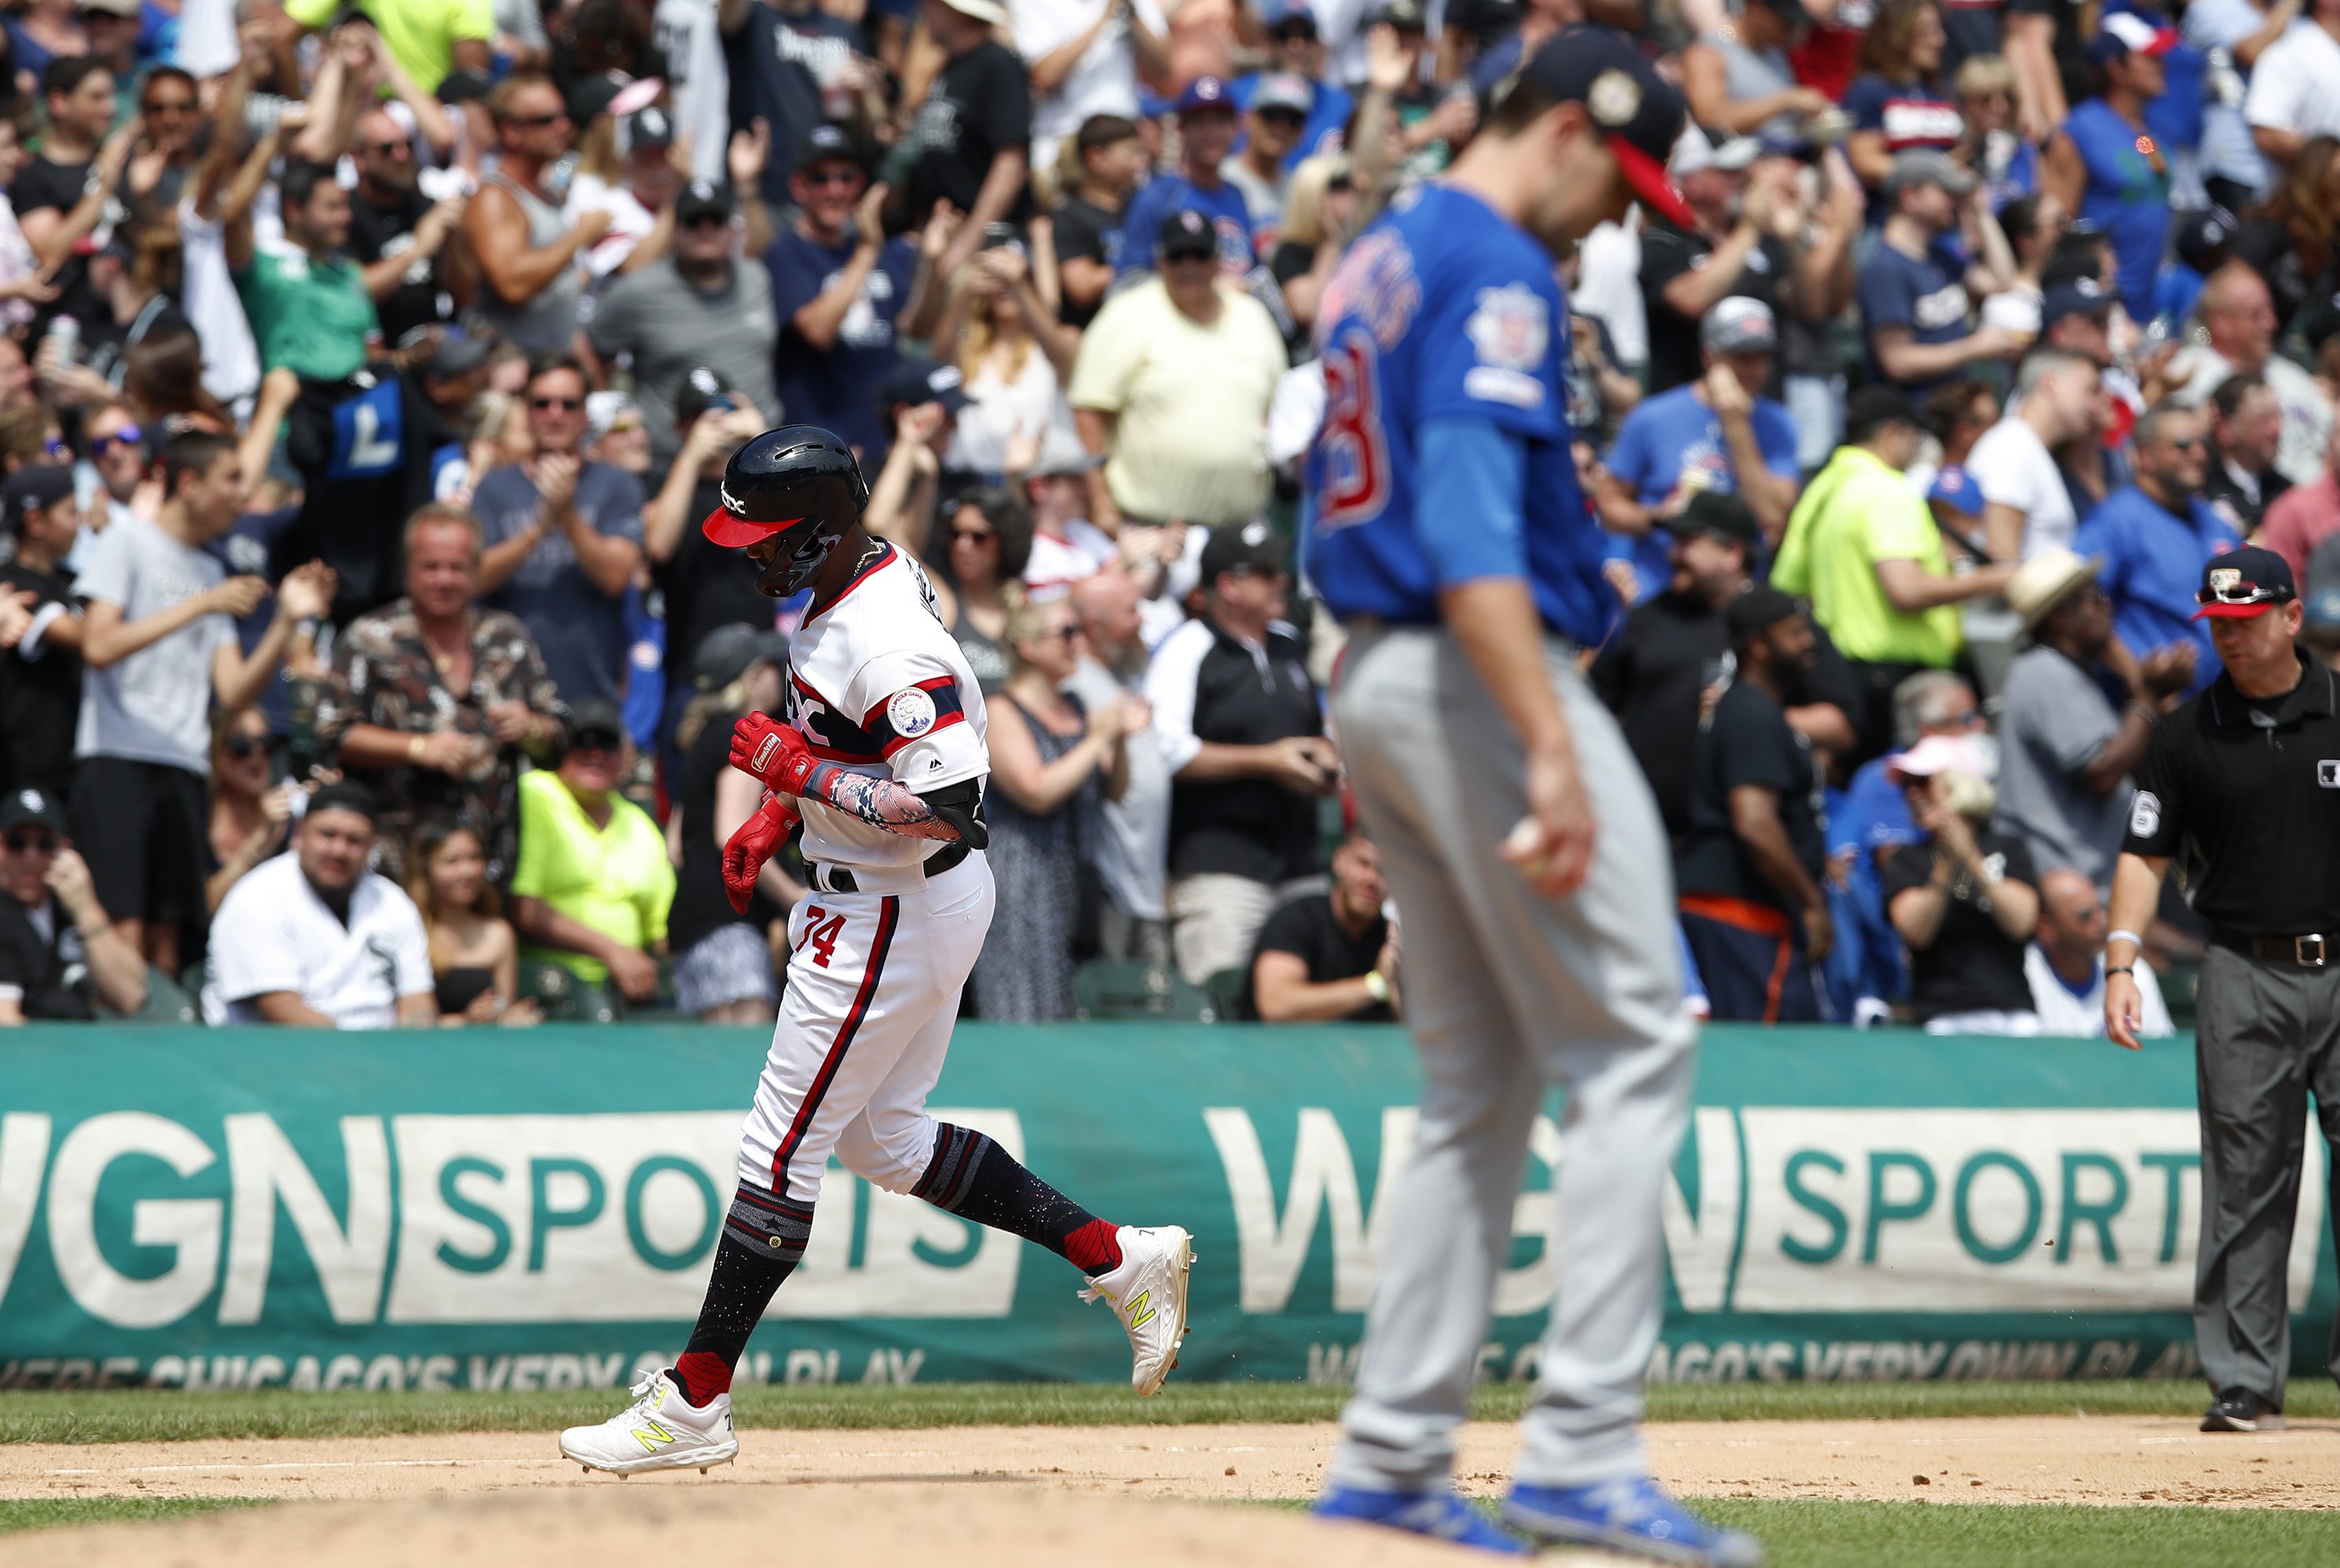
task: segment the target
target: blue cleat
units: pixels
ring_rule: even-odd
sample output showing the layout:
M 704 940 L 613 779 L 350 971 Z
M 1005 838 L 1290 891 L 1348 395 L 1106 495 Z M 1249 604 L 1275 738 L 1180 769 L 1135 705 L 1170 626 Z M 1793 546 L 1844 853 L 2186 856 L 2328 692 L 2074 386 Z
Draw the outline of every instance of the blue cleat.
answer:
M 1386 1493 L 1353 1487 L 1332 1487 L 1310 1509 L 1315 1517 L 1374 1524 L 1506 1556 L 1530 1554 L 1531 1547 L 1491 1521 L 1478 1508 L 1449 1490 L 1432 1493 Z
M 1503 1519 L 1513 1528 L 1544 1542 L 1596 1545 L 1663 1561 L 1710 1568 L 1758 1568 L 1764 1560 L 1764 1550 L 1752 1536 L 1708 1524 L 1689 1513 L 1647 1476 L 1570 1487 L 1546 1487 L 1515 1484 L 1504 1504 Z

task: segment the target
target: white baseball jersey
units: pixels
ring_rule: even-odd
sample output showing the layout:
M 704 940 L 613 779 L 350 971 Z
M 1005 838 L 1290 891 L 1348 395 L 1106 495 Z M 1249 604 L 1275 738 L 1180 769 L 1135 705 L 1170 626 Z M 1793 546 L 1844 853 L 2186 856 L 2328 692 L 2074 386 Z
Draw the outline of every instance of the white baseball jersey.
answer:
M 937 1128 L 924 1105 L 943 1065 L 965 980 L 983 948 L 996 896 L 985 854 L 975 851 L 931 877 L 921 867 L 946 843 L 891 833 L 819 802 L 803 801 L 805 857 L 826 869 L 858 872 L 853 892 L 816 889 L 790 911 L 788 973 L 770 1049 L 741 1140 L 740 1179 L 810 1211 L 830 1156 L 887 1190 L 911 1191 L 931 1161 Z M 887 545 L 863 567 L 842 594 L 793 634 L 787 716 L 818 757 L 866 775 L 896 778 L 917 791 L 981 777 L 988 771 L 982 699 L 975 676 L 940 619 L 931 586 L 918 565 Z
M 896 778 L 919 793 L 988 774 L 985 706 L 976 677 L 940 618 L 932 587 L 920 566 L 887 544 L 835 600 L 805 620 L 790 639 L 791 669 L 784 717 L 802 735 L 815 756 L 867 775 Z M 803 802 L 805 858 L 823 864 L 875 869 L 913 866 L 946 846 L 942 842 L 892 833 L 816 800 Z
M 213 921 L 209 977 L 202 1001 L 207 1023 L 263 1021 L 253 998 L 286 990 L 345 1030 L 393 1027 L 401 997 L 433 991 L 434 981 L 422 919 L 410 897 L 387 877 L 364 873 L 352 893 L 346 923 L 325 905 L 300 870 L 296 854 L 287 852 L 257 866 L 232 887 Z

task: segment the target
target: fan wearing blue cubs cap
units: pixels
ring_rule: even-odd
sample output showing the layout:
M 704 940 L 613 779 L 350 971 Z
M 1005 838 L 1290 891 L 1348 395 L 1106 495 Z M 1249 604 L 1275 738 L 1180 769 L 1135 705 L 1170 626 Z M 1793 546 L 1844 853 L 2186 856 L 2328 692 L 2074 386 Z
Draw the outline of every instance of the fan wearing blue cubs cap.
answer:
M 1224 274 L 1234 278 L 1250 271 L 1254 261 L 1252 218 L 1242 191 L 1223 177 L 1221 170 L 1234 144 L 1237 127 L 1237 101 L 1228 84 L 1217 76 L 1203 75 L 1189 84 L 1175 103 L 1182 155 L 1176 170 L 1156 175 L 1128 202 L 1122 230 L 1129 236 L 1156 236 L 1172 216 L 1186 209 L 1199 212 L 1212 222 Z M 1155 259 L 1145 244 L 1125 244 L 1116 269 L 1121 273 L 1149 268 Z
M 1316 330 L 1328 403 L 1308 464 L 1305 562 L 1318 590 L 1352 635 L 1333 703 L 1363 822 L 1381 847 L 1406 938 L 1407 1018 L 1433 1090 L 1420 1106 L 1416 1153 L 1399 1181 L 1344 1432 L 1316 1512 L 1505 1552 L 1524 1552 L 1527 1540 L 1583 1543 L 1724 1568 L 1760 1562 L 1760 1546 L 1688 1514 L 1651 1479 L 1637 1419 L 1663 1295 L 1661 1197 L 1687 1120 L 1695 1036 L 1683 1000 L 1667 838 L 1652 795 L 1615 721 L 1575 670 L 1576 653 L 1602 640 L 1615 603 L 1601 577 L 1604 547 L 1577 479 L 1562 380 L 1570 323 L 1555 266 L 1596 223 L 1622 219 L 1637 201 L 1677 225 L 1692 222 L 1664 167 L 1684 119 L 1681 101 L 1621 34 L 1579 25 L 1545 43 L 1494 99 L 1483 128 L 1444 176 L 1405 191 L 1353 244 L 1324 289 Z M 1541 1379 L 1499 1529 L 1453 1492 L 1451 1470 L 1538 1107 L 1562 1082 L 1572 1109 L 1569 1158 L 1558 1178 L 1557 1297 L 1540 1351 Z

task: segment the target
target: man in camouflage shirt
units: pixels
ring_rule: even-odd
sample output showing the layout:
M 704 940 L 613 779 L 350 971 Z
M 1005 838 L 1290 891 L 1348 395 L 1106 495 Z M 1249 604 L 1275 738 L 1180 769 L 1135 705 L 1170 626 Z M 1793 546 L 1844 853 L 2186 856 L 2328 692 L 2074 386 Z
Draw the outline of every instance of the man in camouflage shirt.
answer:
M 352 776 L 371 784 L 388 804 L 380 818 L 380 870 L 394 878 L 403 877 L 402 851 L 419 823 L 433 816 L 453 817 L 473 829 L 486 851 L 490 882 L 500 885 L 510 877 L 517 856 L 517 771 L 521 753 L 543 764 L 557 760 L 564 744 L 567 712 L 533 639 L 516 616 L 475 606 L 482 540 L 477 519 L 460 507 L 434 504 L 419 509 L 405 526 L 405 597 L 354 620 L 335 644 L 331 676 L 320 696 L 316 723 L 318 745 Z

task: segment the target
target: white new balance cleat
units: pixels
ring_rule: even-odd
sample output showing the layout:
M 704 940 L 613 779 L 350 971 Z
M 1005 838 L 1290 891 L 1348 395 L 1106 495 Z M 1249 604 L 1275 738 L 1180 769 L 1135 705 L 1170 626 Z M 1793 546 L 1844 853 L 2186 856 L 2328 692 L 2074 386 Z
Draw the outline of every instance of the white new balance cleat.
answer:
M 1110 1304 L 1129 1335 L 1133 1349 L 1132 1387 L 1140 1395 L 1155 1395 L 1176 1363 L 1187 1326 L 1188 1280 L 1193 1259 L 1190 1232 L 1177 1227 L 1146 1228 L 1119 1227 L 1115 1234 L 1123 1257 L 1121 1267 L 1091 1279 L 1089 1287 L 1079 1293 L 1084 1301 L 1104 1300 Z
M 735 1460 L 739 1447 L 733 1425 L 729 1393 L 719 1394 L 705 1407 L 694 1407 L 685 1399 L 681 1386 L 661 1369 L 631 1386 L 637 1401 L 624 1412 L 601 1424 L 567 1428 L 560 1438 L 562 1455 L 586 1467 L 623 1476 L 644 1471 L 696 1468 L 701 1470 Z

